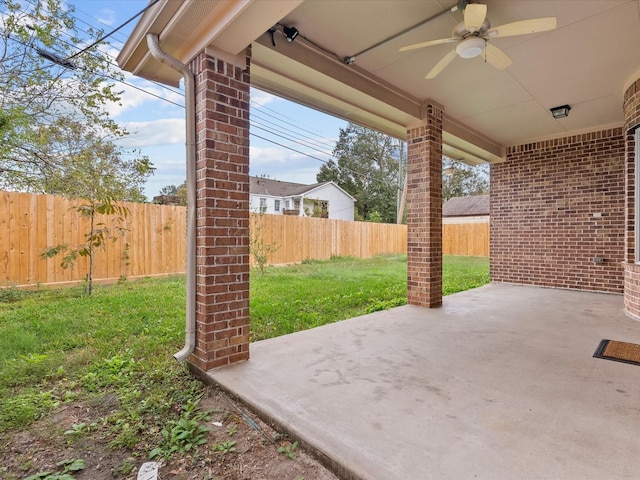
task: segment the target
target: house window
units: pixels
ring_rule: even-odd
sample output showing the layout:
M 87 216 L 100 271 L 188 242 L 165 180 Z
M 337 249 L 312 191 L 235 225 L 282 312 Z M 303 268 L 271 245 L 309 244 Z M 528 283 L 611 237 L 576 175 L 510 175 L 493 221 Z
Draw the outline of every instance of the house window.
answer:
M 638 127 L 635 132 L 634 138 L 635 142 L 634 154 L 635 174 L 635 217 L 634 221 L 635 225 L 634 227 L 635 231 L 635 263 L 640 263 L 640 127 Z
M 265 198 L 260 198 L 260 213 L 265 213 L 267 209 L 267 199 Z
M 277 212 L 281 211 L 280 210 L 280 200 L 274 200 L 274 210 Z
M 285 209 L 290 209 L 290 200 L 286 199 L 288 200 L 285 200 Z

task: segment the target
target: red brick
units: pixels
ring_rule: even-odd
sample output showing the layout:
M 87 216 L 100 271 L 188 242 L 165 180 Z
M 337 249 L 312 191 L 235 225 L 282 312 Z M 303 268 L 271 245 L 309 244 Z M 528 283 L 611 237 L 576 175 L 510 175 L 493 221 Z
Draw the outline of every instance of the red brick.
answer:
M 202 53 L 190 63 L 196 79 L 196 127 L 197 131 L 196 166 L 197 258 L 196 297 L 196 348 L 190 360 L 195 366 L 204 371 L 248 358 L 249 329 L 235 326 L 249 324 L 248 294 L 249 288 L 248 222 L 249 192 L 248 122 L 249 76 L 242 69 Z

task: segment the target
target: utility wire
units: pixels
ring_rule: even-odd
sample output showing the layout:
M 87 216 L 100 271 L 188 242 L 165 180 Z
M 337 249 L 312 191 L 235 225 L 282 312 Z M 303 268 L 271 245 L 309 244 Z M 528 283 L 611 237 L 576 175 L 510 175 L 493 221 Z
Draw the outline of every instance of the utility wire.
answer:
M 172 93 L 184 96 L 180 91 L 168 86 L 152 80 L 143 79 L 145 82 L 149 82 Z M 106 51 L 102 52 L 106 58 L 109 65 L 118 69 L 120 69 L 119 65 L 116 62 L 116 58 Z M 99 28 L 87 22 L 69 12 L 68 13 L 69 17 L 84 24 L 93 29 Z M 137 16 L 145 10 L 143 10 L 130 19 L 112 32 L 111 34 L 119 30 Z M 58 37 L 58 40 L 69 47 L 74 47 L 74 44 L 64 40 Z M 76 26 L 76 29 L 90 37 L 92 36 L 88 31 Z M 104 35 L 101 40 L 94 42 L 93 46 L 107 38 L 110 35 Z M 32 0 L 24 0 L 32 6 L 37 6 Z M 83 52 L 81 51 L 66 59 L 67 61 Z M 29 11 L 21 10 L 19 12 L 25 15 L 29 15 Z M 89 55 L 95 59 L 99 59 L 96 54 L 89 53 Z M 64 32 L 62 33 L 71 39 L 72 39 L 71 34 Z M 144 91 L 141 87 L 133 87 L 139 90 Z M 89 17 L 101 23 L 97 18 Z M 88 50 L 92 46 L 88 46 L 83 51 Z M 86 12 L 85 15 L 89 16 Z M 153 5 L 149 5 L 148 8 Z M 151 95 L 155 94 L 149 93 Z
M 118 31 L 154 5 L 160 1 L 158 0 L 152 0 L 147 6 L 135 15 L 119 26 L 115 29 L 100 38 L 90 45 L 81 50 L 68 58 L 67 60 L 70 60 L 92 48 L 104 40 Z
M 269 119 L 265 120 L 261 118 L 253 112 L 252 113 L 250 122 L 254 125 L 268 129 L 274 133 L 286 136 L 292 136 L 295 141 L 304 145 L 321 153 L 329 154 L 328 152 L 332 151 L 335 145 L 329 147 L 316 141 L 312 138 L 301 135 L 297 132 L 281 128 L 277 125 L 273 124 Z M 267 123 L 262 123 L 262 120 L 263 120 Z

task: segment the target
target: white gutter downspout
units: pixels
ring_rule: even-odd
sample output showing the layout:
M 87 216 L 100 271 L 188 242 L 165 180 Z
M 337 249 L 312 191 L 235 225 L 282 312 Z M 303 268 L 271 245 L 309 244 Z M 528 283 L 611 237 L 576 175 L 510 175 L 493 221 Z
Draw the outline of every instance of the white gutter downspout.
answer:
M 149 33 L 147 37 L 147 42 L 151 55 L 157 60 L 182 73 L 185 87 L 186 129 L 186 176 L 187 198 L 187 247 L 186 270 L 186 314 L 185 347 L 173 356 L 177 361 L 185 361 L 195 349 L 196 278 L 196 195 L 195 172 L 196 153 L 195 110 L 195 86 L 194 75 L 188 67 L 162 50 L 159 45 L 158 35 Z

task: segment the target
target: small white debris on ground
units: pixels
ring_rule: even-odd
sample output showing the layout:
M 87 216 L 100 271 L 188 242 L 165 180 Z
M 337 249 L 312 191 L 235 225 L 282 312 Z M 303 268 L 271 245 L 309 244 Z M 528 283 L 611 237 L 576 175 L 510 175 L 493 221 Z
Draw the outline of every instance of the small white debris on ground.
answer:
M 159 464 L 156 462 L 147 462 L 142 464 L 139 471 L 137 476 L 137 480 L 157 480 L 158 474 Z

